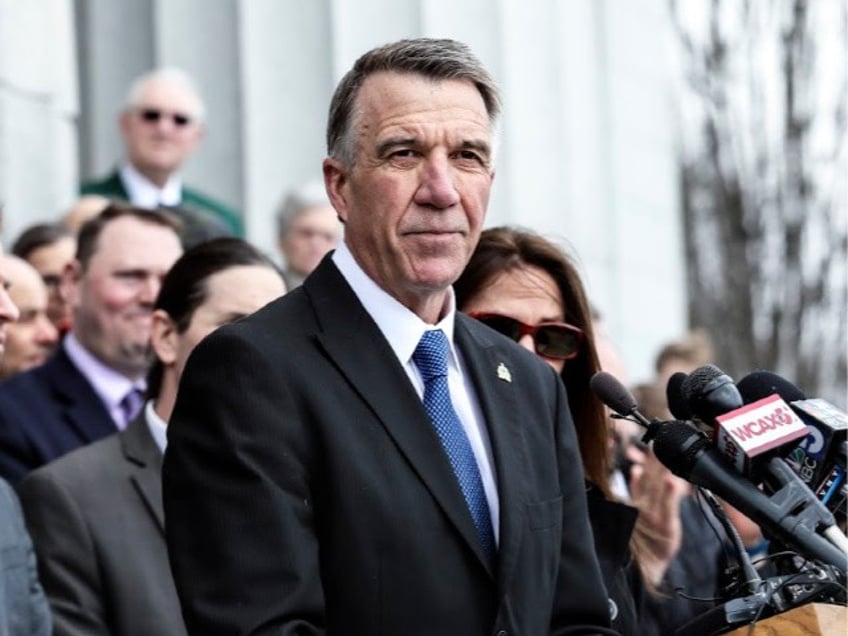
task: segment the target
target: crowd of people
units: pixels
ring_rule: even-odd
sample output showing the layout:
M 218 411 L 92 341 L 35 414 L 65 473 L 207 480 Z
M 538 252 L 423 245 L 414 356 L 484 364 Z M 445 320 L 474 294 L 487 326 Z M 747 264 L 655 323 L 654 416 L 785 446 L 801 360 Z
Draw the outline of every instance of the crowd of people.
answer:
M 111 175 L 81 184 L 79 202 L 61 218 L 25 229 L 0 259 L 0 478 L 0 540 L 4 577 L 0 584 L 0 634 L 118 635 L 247 634 L 609 634 L 663 636 L 704 611 L 715 601 L 723 553 L 721 533 L 686 485 L 662 466 L 626 422 L 614 421 L 588 385 L 597 370 L 617 370 L 614 350 L 588 297 L 572 254 L 527 228 L 483 228 L 494 170 L 500 92 L 488 72 L 466 46 L 453 40 L 418 39 L 395 42 L 364 53 L 340 82 L 330 104 L 323 178 L 285 194 L 276 217 L 281 266 L 247 242 L 238 212 L 182 182 L 181 168 L 203 137 L 205 106 L 189 75 L 175 69 L 156 69 L 132 83 L 118 120 L 126 154 Z M 711 359 L 708 338 L 699 332 L 660 351 L 655 381 L 634 388 L 659 418 L 667 413 L 662 392 L 671 373 L 695 369 Z

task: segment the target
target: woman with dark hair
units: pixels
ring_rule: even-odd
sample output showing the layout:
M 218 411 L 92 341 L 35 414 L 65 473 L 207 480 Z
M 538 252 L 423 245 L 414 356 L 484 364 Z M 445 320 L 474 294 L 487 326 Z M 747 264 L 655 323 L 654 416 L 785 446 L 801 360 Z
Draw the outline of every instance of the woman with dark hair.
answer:
M 635 508 L 613 501 L 609 488 L 610 464 L 610 438 L 604 406 L 589 390 L 589 379 L 600 367 L 594 341 L 591 310 L 576 267 L 558 247 L 533 232 L 502 227 L 485 230 L 468 265 L 454 287 L 458 308 L 534 352 L 559 372 L 566 387 L 572 416 L 576 427 L 587 485 L 588 508 L 599 560 L 609 594 L 612 626 L 623 635 L 647 636 L 652 629 L 640 623 L 640 610 L 647 587 L 640 568 L 648 557 L 641 530 L 634 531 L 638 514 Z

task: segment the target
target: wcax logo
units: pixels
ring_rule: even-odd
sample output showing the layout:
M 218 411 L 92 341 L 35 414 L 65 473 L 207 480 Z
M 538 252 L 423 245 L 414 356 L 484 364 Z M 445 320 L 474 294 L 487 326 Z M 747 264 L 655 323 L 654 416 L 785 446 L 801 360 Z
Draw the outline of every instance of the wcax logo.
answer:
M 783 400 L 777 395 L 772 395 L 715 418 L 718 424 L 715 433 L 717 447 L 739 471 L 746 472 L 752 459 L 774 448 L 786 445 L 807 436 L 809 429 Z

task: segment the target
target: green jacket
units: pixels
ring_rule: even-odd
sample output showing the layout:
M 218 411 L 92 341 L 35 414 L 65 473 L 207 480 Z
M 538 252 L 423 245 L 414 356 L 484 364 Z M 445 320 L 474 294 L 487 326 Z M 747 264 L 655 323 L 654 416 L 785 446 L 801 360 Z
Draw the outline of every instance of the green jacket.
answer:
M 183 186 L 181 203 L 179 208 L 202 213 L 211 217 L 227 228 L 228 233 L 240 237 L 244 237 L 244 229 L 239 213 L 192 188 Z M 95 194 L 115 199 L 128 200 L 128 194 L 116 169 L 104 179 L 84 182 L 80 188 L 80 195 Z

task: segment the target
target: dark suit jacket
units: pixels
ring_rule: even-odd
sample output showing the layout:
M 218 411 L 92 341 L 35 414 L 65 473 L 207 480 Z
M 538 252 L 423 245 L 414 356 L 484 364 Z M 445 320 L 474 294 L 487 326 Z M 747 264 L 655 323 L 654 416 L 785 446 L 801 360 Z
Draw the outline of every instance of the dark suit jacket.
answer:
M 605 586 L 609 594 L 609 603 L 612 626 L 623 636 L 663 636 L 647 627 L 643 615 L 646 590 L 644 582 L 631 552 L 629 543 L 639 512 L 631 506 L 606 499 L 601 491 L 594 485 L 587 483 L 587 499 L 590 522 L 594 536 L 595 548 Z
M 89 382 L 73 364 L 61 345 L 44 365 L 17 375 L 0 384 L 0 475 L 15 484 L 30 471 L 76 448 L 117 432 L 114 421 Z
M 181 205 L 174 210 L 185 222 L 188 235 L 184 241 L 189 246 L 219 236 L 244 236 L 244 230 L 240 216 L 236 211 L 200 192 L 184 185 L 181 194 Z M 85 182 L 80 187 L 80 194 L 96 194 L 110 198 L 128 201 L 128 193 L 120 177 L 119 171 L 115 170 L 103 179 Z
M 49 609 L 36 573 L 36 561 L 31 541 L 26 531 L 19 504 L 12 488 L 4 481 L 0 479 L 0 636 L 48 636 L 51 632 L 51 623 Z
M 186 636 L 168 562 L 164 536 L 161 490 L 161 454 L 150 434 L 143 413 L 121 433 L 78 450 L 30 474 L 18 487 L 26 519 L 36 550 L 41 578 L 53 612 L 55 636 Z
M 456 338 L 477 390 L 491 439 L 500 503 L 500 540 L 498 562 L 493 568 L 485 559 L 468 509 L 446 456 L 416 392 L 389 345 L 328 257 L 301 287 L 240 322 L 220 328 L 196 347 L 187 364 L 169 429 L 169 446 L 164 465 L 166 527 L 170 558 L 190 634 L 334 634 L 374 636 L 607 633 L 608 607 L 589 531 L 580 457 L 563 386 L 553 370 L 521 347 L 465 316 L 457 317 Z

